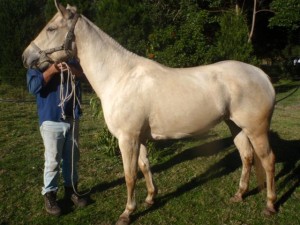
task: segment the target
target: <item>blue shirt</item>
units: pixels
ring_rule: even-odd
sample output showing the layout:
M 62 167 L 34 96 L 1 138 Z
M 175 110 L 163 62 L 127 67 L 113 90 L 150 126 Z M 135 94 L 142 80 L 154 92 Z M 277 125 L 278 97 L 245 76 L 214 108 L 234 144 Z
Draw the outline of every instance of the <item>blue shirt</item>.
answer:
M 45 86 L 44 82 L 43 73 L 36 69 L 28 69 L 27 74 L 27 83 L 29 92 L 36 96 L 38 116 L 39 116 L 39 124 L 41 125 L 44 121 L 48 121 L 59 122 L 64 121 L 62 109 L 59 105 L 61 101 L 60 97 L 60 93 L 61 79 L 59 74 L 54 76 Z M 65 116 L 73 118 L 73 95 L 68 101 L 64 103 L 64 108 L 63 106 Z M 76 93 L 77 97 L 81 102 L 81 88 L 80 81 L 76 79 Z M 76 100 L 75 105 L 74 115 L 75 113 L 75 119 L 78 119 L 81 114 L 80 106 Z M 67 89 L 67 85 L 65 81 L 63 84 L 64 95 L 66 96 L 70 93 L 71 89 L 71 85 L 69 82 L 69 93 L 66 93 Z

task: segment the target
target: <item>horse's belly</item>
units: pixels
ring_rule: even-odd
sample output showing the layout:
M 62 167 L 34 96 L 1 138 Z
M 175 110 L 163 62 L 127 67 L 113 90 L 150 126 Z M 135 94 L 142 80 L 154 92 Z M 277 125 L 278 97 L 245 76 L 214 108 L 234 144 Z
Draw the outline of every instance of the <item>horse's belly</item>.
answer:
M 191 136 L 202 133 L 206 131 L 218 123 L 222 119 L 223 113 L 218 111 L 215 107 L 211 106 L 200 108 L 191 110 L 187 110 L 183 108 L 179 110 L 169 110 L 163 113 L 156 112 L 156 115 L 149 119 L 150 124 L 151 137 L 156 140 L 163 139 L 176 139 Z

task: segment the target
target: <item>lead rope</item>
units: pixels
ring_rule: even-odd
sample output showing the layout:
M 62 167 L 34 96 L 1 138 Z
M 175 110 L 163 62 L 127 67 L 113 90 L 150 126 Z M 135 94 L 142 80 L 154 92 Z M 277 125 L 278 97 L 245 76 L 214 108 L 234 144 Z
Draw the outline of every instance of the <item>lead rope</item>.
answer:
M 60 74 L 61 78 L 60 89 L 60 102 L 58 106 L 60 106 L 61 107 L 62 117 L 65 121 L 66 117 L 64 110 L 64 104 L 72 98 L 73 95 L 73 117 L 75 120 L 75 103 L 76 105 L 76 101 L 80 108 L 81 106 L 80 101 L 77 96 L 76 94 L 76 90 L 75 75 L 73 75 L 71 70 L 67 63 L 63 62 L 64 63 L 60 63 L 67 68 L 67 75 L 66 86 L 66 90 L 64 93 L 64 88 L 63 84 L 65 83 L 64 76 L 64 72 L 62 68 Z M 71 90 L 69 94 L 68 95 L 69 89 L 69 84 L 71 84 Z
M 72 157 L 71 176 L 72 186 L 74 193 L 78 196 L 83 196 L 89 193 L 91 192 L 89 191 L 83 194 L 79 194 L 76 189 L 74 183 L 74 154 L 75 144 L 76 144 L 78 149 L 78 144 L 75 139 L 75 125 L 76 127 L 75 118 L 75 111 L 76 101 L 79 107 L 81 107 L 80 101 L 77 95 L 76 94 L 76 86 L 75 77 L 67 63 L 63 62 L 62 63 L 61 71 L 60 75 L 61 79 L 60 88 L 60 102 L 58 106 L 62 107 L 61 108 L 62 117 L 65 121 L 66 117 L 64 110 L 64 104 L 70 100 L 73 96 L 73 107 L 72 114 L 73 112 L 72 125 Z M 67 78 L 65 82 L 64 75 L 63 67 L 67 68 Z M 71 84 L 71 90 L 69 94 L 68 95 L 69 89 L 69 84 Z M 66 91 L 64 91 L 64 85 L 63 85 L 66 81 Z

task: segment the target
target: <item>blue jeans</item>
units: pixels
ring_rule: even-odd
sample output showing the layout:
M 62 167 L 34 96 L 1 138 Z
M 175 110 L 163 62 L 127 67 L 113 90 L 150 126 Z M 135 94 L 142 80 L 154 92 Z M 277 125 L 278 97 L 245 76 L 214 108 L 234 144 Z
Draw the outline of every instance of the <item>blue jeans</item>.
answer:
M 44 184 L 42 191 L 43 195 L 48 192 L 58 190 L 58 182 L 60 170 L 60 165 L 62 161 L 62 173 L 64 181 L 64 186 L 72 186 L 72 179 L 75 185 L 78 181 L 77 165 L 79 160 L 78 135 L 79 127 L 78 129 L 79 124 L 78 120 L 74 122 L 71 120 L 69 121 L 61 122 L 57 122 L 47 121 L 43 122 L 40 128 L 41 136 L 42 136 L 45 149 Z M 73 145 L 73 135 L 75 140 Z

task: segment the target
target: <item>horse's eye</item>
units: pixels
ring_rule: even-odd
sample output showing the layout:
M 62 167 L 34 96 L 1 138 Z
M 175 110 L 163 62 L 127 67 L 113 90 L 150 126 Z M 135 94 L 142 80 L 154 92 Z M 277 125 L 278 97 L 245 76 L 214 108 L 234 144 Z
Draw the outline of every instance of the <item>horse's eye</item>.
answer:
M 48 32 L 52 32 L 56 30 L 57 28 L 53 26 L 49 26 L 47 29 Z

